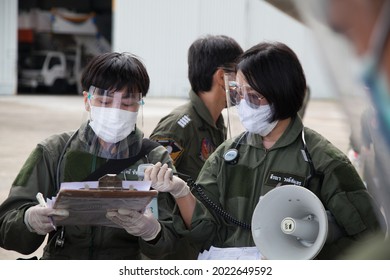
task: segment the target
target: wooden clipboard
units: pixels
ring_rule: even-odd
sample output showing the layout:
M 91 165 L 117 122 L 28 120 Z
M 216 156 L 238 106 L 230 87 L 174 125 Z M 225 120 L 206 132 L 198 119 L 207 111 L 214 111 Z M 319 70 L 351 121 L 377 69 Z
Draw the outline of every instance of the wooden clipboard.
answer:
M 119 227 L 108 219 L 106 217 L 107 211 L 122 208 L 143 212 L 153 198 L 157 197 L 158 191 L 154 190 L 142 191 L 130 189 L 123 189 L 120 187 L 115 186 L 113 187 L 101 187 L 90 189 L 60 189 L 60 190 L 53 205 L 53 209 L 65 209 L 69 211 L 69 217 L 62 220 L 53 220 L 57 226 L 66 225 L 87 225 L 104 226 Z

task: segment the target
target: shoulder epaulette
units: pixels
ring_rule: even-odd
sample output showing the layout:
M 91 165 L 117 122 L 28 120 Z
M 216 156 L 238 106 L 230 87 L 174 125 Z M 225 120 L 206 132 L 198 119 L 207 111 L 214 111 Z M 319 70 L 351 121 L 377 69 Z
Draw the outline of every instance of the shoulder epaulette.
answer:
M 188 115 L 184 115 L 178 120 L 177 124 L 183 128 L 187 126 L 191 121 L 190 117 Z

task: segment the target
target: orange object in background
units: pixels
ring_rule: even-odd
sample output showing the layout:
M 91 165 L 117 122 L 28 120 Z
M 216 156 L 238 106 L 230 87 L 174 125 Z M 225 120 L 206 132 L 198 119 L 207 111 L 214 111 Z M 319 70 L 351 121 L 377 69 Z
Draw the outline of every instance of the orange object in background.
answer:
M 24 43 L 33 43 L 34 39 L 34 34 L 32 29 L 18 29 L 18 41 Z

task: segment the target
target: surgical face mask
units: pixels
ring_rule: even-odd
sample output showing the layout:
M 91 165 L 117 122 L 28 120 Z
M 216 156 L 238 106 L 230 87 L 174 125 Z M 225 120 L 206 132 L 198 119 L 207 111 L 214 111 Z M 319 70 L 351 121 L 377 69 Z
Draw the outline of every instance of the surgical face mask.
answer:
M 253 108 L 248 104 L 246 100 L 242 100 L 237 106 L 239 117 L 242 124 L 248 132 L 258 134 L 264 137 L 270 133 L 274 129 L 278 122 L 277 120 L 270 123 L 268 120 L 272 113 L 270 105 L 262 105 L 258 108 Z
M 91 106 L 91 120 L 89 124 L 97 136 L 103 140 L 108 143 L 116 143 L 126 138 L 135 128 L 138 112 L 133 112 L 125 110 L 114 108 L 105 107 Z

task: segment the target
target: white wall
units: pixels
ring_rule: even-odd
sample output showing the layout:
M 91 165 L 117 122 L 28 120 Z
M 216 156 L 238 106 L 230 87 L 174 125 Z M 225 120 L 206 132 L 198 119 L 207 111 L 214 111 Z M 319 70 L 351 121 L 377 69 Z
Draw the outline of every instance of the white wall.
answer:
M 225 34 L 234 38 L 246 49 L 263 40 L 277 40 L 286 43 L 297 53 L 304 67 L 308 83 L 311 87 L 313 98 L 326 98 L 333 97 L 333 92 L 322 63 L 321 56 L 310 32 L 307 28 L 262 0 L 115 0 L 113 10 L 113 51 L 130 51 L 142 58 L 148 69 L 151 79 L 150 96 L 186 97 L 190 86 L 187 77 L 187 50 L 191 43 L 200 36 L 206 34 Z M 17 1 L 11 0 L 0 0 L 0 34 L 1 38 L 0 55 L 0 94 L 16 94 L 17 80 Z
M 18 5 L 18 1 L 12 0 L 0 0 L 0 36 L 1 40 L 0 47 L 0 95 L 4 94 L 9 95 L 16 94 L 17 84 L 17 20 L 18 18 L 17 13 Z
M 233 37 L 240 43 L 244 50 L 263 40 L 273 41 L 277 40 L 287 44 L 296 52 L 302 63 L 311 89 L 313 98 L 325 98 L 332 97 L 332 92 L 320 62 L 317 48 L 309 30 L 304 26 L 262 0 L 129 0 L 115 0 L 113 10 L 113 51 L 129 51 L 141 57 L 149 72 L 151 80 L 150 96 L 187 97 L 190 86 L 187 77 L 187 51 L 191 43 L 201 35 L 210 34 L 223 34 Z

